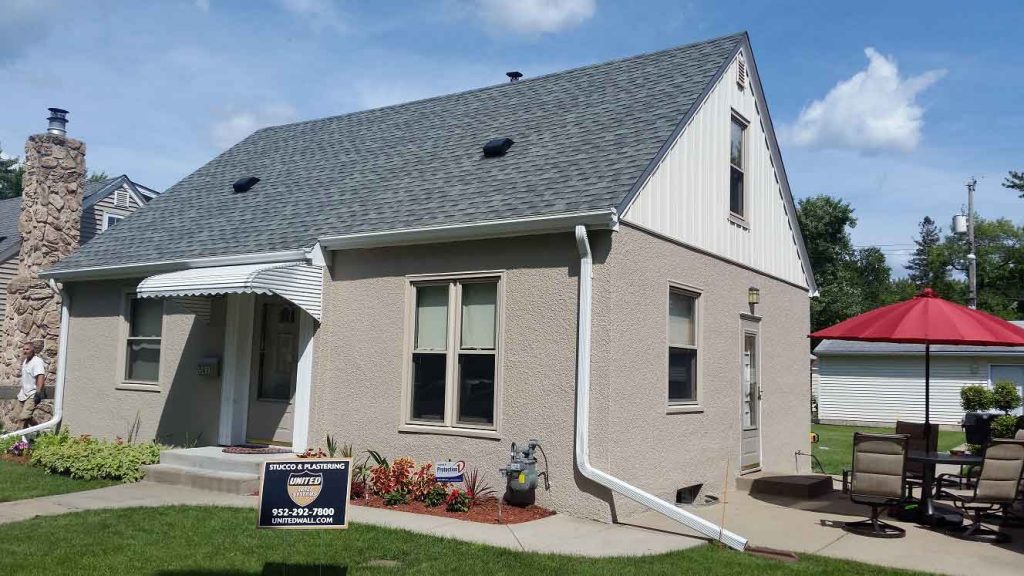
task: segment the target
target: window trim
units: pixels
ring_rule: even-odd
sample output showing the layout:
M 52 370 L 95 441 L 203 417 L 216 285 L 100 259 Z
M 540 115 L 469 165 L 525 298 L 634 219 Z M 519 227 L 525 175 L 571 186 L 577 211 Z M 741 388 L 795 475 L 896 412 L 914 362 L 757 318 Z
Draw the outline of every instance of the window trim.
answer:
M 704 305 L 702 301 L 704 297 L 704 290 L 691 285 L 670 280 L 664 293 L 665 327 L 665 338 L 663 350 L 664 384 L 664 396 L 667 414 L 694 413 L 703 412 L 702 398 L 703 394 L 702 380 L 704 375 L 704 346 L 703 329 Z M 670 343 L 670 299 L 672 293 L 680 293 L 694 298 L 695 345 L 696 355 L 696 377 L 694 383 L 694 400 L 673 401 L 669 398 L 668 377 L 668 368 L 670 360 L 670 351 L 673 347 Z
M 731 221 L 745 228 L 749 228 L 749 192 L 746 175 L 748 162 L 747 158 L 749 136 L 747 135 L 751 122 L 733 108 L 730 112 L 729 133 L 729 151 L 727 156 L 729 169 L 728 186 L 728 214 Z M 742 202 L 743 214 L 732 211 L 732 198 L 731 177 L 733 168 L 738 170 L 743 177 Z M 741 166 L 737 166 L 732 163 L 731 153 L 732 137 L 732 129 L 733 121 L 743 126 L 741 134 Z
M 124 219 L 126 216 L 106 211 L 102 211 L 102 222 L 101 231 L 106 231 L 111 227 L 109 223 L 109 219 L 113 218 L 119 221 Z
M 403 432 L 457 435 L 479 438 L 500 439 L 503 391 L 505 286 L 505 270 L 484 270 L 442 274 L 415 274 L 406 276 L 405 330 L 402 363 L 401 409 L 398 430 Z M 461 352 L 459 339 L 461 334 L 461 287 L 464 283 L 496 281 L 495 360 L 493 425 L 462 423 L 457 422 L 459 391 L 457 379 L 458 362 Z M 416 306 L 416 290 L 418 286 L 448 284 L 448 324 L 446 358 L 446 377 L 444 417 L 441 423 L 412 419 L 412 358 L 415 348 Z M 469 350 L 469 354 L 481 352 Z
M 166 299 L 159 299 L 161 303 L 161 338 L 147 337 L 134 337 L 139 339 L 159 340 L 161 352 L 157 367 L 157 380 L 153 381 L 133 379 L 128 379 L 128 345 L 131 338 L 131 302 L 137 295 L 134 289 L 126 288 L 122 290 L 121 317 L 121 332 L 119 342 L 119 361 L 115 381 L 119 383 L 114 387 L 119 390 L 152 391 L 161 391 L 162 373 L 164 362 L 163 334 L 165 329 L 164 322 L 166 315 Z

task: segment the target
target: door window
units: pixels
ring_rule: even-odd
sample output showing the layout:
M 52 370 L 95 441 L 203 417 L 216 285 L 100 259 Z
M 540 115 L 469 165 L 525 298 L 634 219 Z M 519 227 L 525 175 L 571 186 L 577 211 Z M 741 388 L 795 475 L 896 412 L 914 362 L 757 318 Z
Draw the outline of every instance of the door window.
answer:
M 287 401 L 291 399 L 294 389 L 296 375 L 298 354 L 298 325 L 296 311 L 291 303 L 265 302 L 261 306 L 260 329 L 258 344 L 258 375 L 257 398 L 261 400 Z
M 759 365 L 757 355 L 757 334 L 747 332 L 744 336 L 743 359 L 743 428 L 748 429 L 756 428 L 758 424 L 759 377 Z

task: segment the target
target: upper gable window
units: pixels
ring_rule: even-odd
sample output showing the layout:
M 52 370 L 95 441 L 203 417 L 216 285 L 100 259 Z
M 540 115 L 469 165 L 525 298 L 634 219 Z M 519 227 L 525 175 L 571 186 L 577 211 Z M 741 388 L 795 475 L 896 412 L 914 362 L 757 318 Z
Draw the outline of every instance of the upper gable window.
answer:
M 106 230 L 112 227 L 120 221 L 125 217 L 120 215 L 114 214 L 104 213 L 103 218 L 102 230 Z
M 744 169 L 745 146 L 744 146 L 747 123 L 741 118 L 734 114 L 731 118 L 730 141 L 730 213 L 741 218 L 746 218 L 745 176 Z

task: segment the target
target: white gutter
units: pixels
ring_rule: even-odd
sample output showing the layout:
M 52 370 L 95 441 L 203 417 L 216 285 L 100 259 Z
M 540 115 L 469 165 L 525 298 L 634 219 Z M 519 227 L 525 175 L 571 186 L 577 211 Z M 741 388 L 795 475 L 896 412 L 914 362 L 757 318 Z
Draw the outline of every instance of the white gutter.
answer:
M 300 249 L 286 251 L 188 259 L 160 261 L 136 264 L 81 268 L 68 270 L 39 272 L 39 276 L 45 279 L 84 280 L 127 277 L 196 268 L 237 265 L 270 263 L 299 262 L 306 261 L 308 257 L 307 251 Z
M 58 426 L 62 419 L 63 402 L 66 374 L 66 364 L 69 323 L 69 309 L 70 301 L 67 292 L 62 289 L 58 289 L 55 282 L 51 279 L 49 283 L 50 288 L 61 297 L 60 325 L 56 374 L 54 405 L 54 409 L 51 419 L 44 423 L 38 424 L 23 430 L 14 431 L 0 436 L 1 438 L 24 435 L 41 431 Z
M 587 478 L 650 509 L 662 514 L 708 537 L 741 551 L 746 548 L 747 540 L 700 517 L 679 508 L 672 504 L 591 466 L 589 458 L 589 419 L 591 322 L 593 283 L 592 273 L 593 269 L 592 255 L 585 225 L 575 226 L 576 239 L 580 256 L 579 289 L 576 421 L 576 464 L 580 473 Z
M 593 228 L 618 229 L 618 215 L 613 208 L 601 210 L 478 222 L 375 232 L 360 233 L 320 238 L 319 242 L 323 249 L 330 250 L 354 249 L 470 240 L 501 237 L 532 235 L 571 231 L 579 223 Z

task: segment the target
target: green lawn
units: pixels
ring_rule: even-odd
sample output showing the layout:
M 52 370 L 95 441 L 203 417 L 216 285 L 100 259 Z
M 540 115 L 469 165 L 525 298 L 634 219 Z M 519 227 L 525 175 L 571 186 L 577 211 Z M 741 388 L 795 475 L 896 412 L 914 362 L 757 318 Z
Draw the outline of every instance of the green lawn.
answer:
M 828 474 L 841 474 L 843 468 L 849 468 L 852 460 L 852 447 L 853 433 L 856 431 L 878 433 L 893 433 L 895 428 L 860 427 L 816 424 L 812 424 L 812 431 L 819 435 L 819 442 L 812 447 L 812 453 L 817 457 Z M 939 437 L 939 451 L 947 451 L 964 443 L 964 435 L 962 431 L 952 431 L 940 430 Z
M 77 480 L 64 476 L 48 474 L 40 468 L 0 460 L 0 502 L 4 502 L 92 489 L 113 485 L 118 482 L 102 480 L 89 481 Z
M 2 527 L 3 532 L 17 536 L 0 539 L 0 574 L 7 576 L 34 574 L 72 574 L 79 575 L 138 574 L 174 576 L 187 574 L 233 576 L 268 574 L 423 574 L 478 574 L 520 576 L 534 574 L 698 574 L 711 576 L 729 574 L 883 575 L 911 573 L 822 557 L 804 556 L 797 563 L 787 564 L 710 546 L 680 552 L 638 558 L 594 559 L 524 553 L 366 525 L 354 525 L 345 531 L 257 530 L 254 510 L 201 507 L 169 507 L 163 508 L 107 510 L 38 518 Z M 320 572 L 314 568 L 319 561 L 329 568 Z

